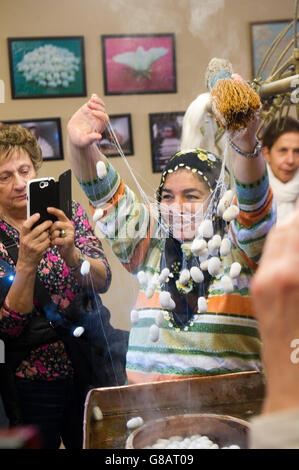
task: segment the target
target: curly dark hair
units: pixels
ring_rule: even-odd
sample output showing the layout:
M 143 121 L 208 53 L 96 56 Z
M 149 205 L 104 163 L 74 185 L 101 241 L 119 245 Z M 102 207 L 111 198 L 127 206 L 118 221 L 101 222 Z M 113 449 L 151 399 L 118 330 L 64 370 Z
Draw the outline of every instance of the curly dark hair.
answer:
M 21 149 L 27 152 L 32 162 L 34 168 L 37 173 L 42 164 L 42 153 L 39 145 L 36 138 L 30 133 L 30 131 L 20 125 L 16 124 L 10 124 L 0 123 L 0 157 L 9 158 L 13 152 L 17 149 Z

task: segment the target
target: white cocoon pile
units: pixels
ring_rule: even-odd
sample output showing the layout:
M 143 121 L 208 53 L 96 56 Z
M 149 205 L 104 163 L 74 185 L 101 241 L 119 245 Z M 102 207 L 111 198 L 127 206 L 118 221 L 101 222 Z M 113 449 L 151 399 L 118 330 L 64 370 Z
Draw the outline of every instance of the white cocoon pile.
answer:
M 137 324 L 139 320 L 139 312 L 136 310 L 132 310 L 131 313 L 131 323 L 133 324 Z
M 170 272 L 171 271 L 167 268 L 164 268 L 161 272 L 159 276 L 159 279 L 158 279 L 160 283 L 166 282 L 169 276 Z
M 84 260 L 81 266 L 81 267 L 80 271 L 83 276 L 88 274 L 90 271 L 90 262 L 88 260 Z
M 203 282 L 204 278 L 204 276 L 202 272 L 197 266 L 193 266 L 190 270 L 190 274 L 194 282 L 199 283 Z
M 213 257 L 208 260 L 208 271 L 211 276 L 216 276 L 219 272 L 221 264 L 220 259 L 217 257 Z
M 131 429 L 135 429 L 143 425 L 144 423 L 143 419 L 140 417 L 136 417 L 131 419 L 127 422 L 127 428 L 131 430 Z
M 104 179 L 107 175 L 107 171 L 105 162 L 101 161 L 98 161 L 96 165 L 97 174 L 99 178 L 100 179 Z
M 210 246 L 214 248 L 212 249 L 219 249 L 221 245 L 221 240 L 222 242 L 221 236 L 219 234 L 215 234 L 217 235 L 214 235 L 212 239 L 209 242 Z
M 225 275 L 226 276 L 223 276 L 221 280 L 221 284 L 222 288 L 225 293 L 232 293 L 234 289 L 233 283 L 232 280 L 229 276 Z
M 183 285 L 187 284 L 189 282 L 190 278 L 190 273 L 188 269 L 183 269 L 180 274 L 179 281 L 180 284 Z
M 226 256 L 230 253 L 231 249 L 231 243 L 229 239 L 228 238 L 224 238 L 221 243 L 220 250 L 220 255 L 222 256 Z
M 206 238 L 212 238 L 214 231 L 212 221 L 208 219 L 205 219 L 200 225 L 198 230 L 198 234 L 203 237 Z
M 207 302 L 205 297 L 199 297 L 198 300 L 198 309 L 201 314 L 207 312 Z
M 157 324 L 152 324 L 149 329 L 149 337 L 151 342 L 157 342 L 159 338 L 159 326 L 158 328 Z
M 224 211 L 224 212 L 222 217 L 224 221 L 229 222 L 236 218 L 238 216 L 239 212 L 239 207 L 235 205 L 233 205 Z
M 240 263 L 237 262 L 233 262 L 235 263 L 232 263 L 229 274 L 231 278 L 237 278 L 239 275 L 241 271 L 241 267 Z
M 164 316 L 163 312 L 159 311 L 158 311 L 156 315 L 156 317 L 155 321 L 158 326 L 162 326 L 164 322 Z
M 137 279 L 140 285 L 146 285 L 147 283 L 147 277 L 145 272 L 143 271 L 139 271 L 137 275 Z
M 192 242 L 191 249 L 192 253 L 196 256 L 198 256 L 202 251 L 203 250 L 207 248 L 207 242 L 203 239 L 194 239 L 193 244 Z

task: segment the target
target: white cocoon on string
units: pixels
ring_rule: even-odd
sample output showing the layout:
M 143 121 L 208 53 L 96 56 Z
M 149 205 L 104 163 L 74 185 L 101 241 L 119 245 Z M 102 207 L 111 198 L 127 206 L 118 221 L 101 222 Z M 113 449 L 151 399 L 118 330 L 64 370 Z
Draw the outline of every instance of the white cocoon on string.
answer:
M 233 283 L 231 278 L 229 276 L 225 275 L 221 278 L 221 282 L 222 290 L 226 293 L 232 293 L 234 289 Z
M 191 248 L 192 253 L 196 256 L 200 256 L 199 255 L 203 250 L 207 248 L 207 242 L 203 239 L 196 239 L 198 238 L 194 239 L 192 243 Z
M 208 219 L 205 219 L 200 225 L 198 229 L 198 234 L 203 237 L 206 238 L 212 238 L 214 231 L 212 221 Z
M 232 190 L 227 190 L 229 191 L 226 191 L 220 200 L 218 206 L 217 211 L 217 215 L 222 216 L 225 210 L 229 207 L 232 202 L 234 193 L 233 192 Z
M 203 282 L 204 278 L 204 276 L 202 272 L 199 267 L 195 266 L 193 266 L 190 270 L 190 274 L 194 282 L 199 283 Z
M 137 274 L 137 279 L 140 285 L 146 285 L 147 283 L 147 277 L 145 272 L 143 271 L 139 271 Z
M 155 342 L 157 342 L 159 339 L 159 326 L 158 328 L 157 324 L 152 324 L 149 329 L 149 335 L 150 341 Z
M 155 321 L 158 326 L 162 326 L 164 322 L 164 315 L 162 311 L 158 311 L 156 315 L 156 317 Z
M 136 310 L 132 310 L 131 313 L 131 323 L 133 324 L 137 324 L 139 320 L 139 312 Z
M 97 162 L 96 167 L 97 174 L 100 180 L 104 179 L 107 175 L 107 171 L 105 162 L 104 162 L 100 160 L 100 161 Z
M 206 249 L 203 249 L 200 253 L 198 257 L 200 262 L 202 262 L 206 260 L 207 260 L 208 256 L 209 256 L 209 252 L 208 248 L 204 248 Z
M 220 248 L 220 255 L 222 256 L 226 256 L 230 253 L 231 249 L 231 244 L 230 240 L 227 237 L 222 240 Z
M 198 309 L 199 313 L 206 313 L 207 311 L 207 302 L 205 297 L 199 297 L 198 300 Z
M 152 284 L 148 286 L 146 290 L 145 294 L 147 298 L 151 298 L 154 294 L 155 290 L 155 286 Z
M 170 270 L 168 268 L 164 268 L 161 272 L 159 276 L 159 282 L 162 283 L 167 281 L 170 274 Z
M 229 222 L 236 218 L 238 216 L 239 212 L 239 207 L 235 205 L 233 205 L 224 211 L 224 212 L 222 216 L 223 220 L 227 222 Z
M 203 272 L 204 271 L 208 270 L 208 260 L 204 260 L 206 261 L 202 261 L 200 264 L 200 268 Z
M 187 269 L 183 269 L 180 274 L 179 279 L 179 283 L 182 285 L 184 285 L 188 283 L 190 279 L 190 271 Z
M 88 260 L 84 260 L 81 266 L 81 267 L 80 271 L 82 276 L 87 275 L 90 271 L 90 262 Z
M 235 263 L 232 263 L 229 274 L 231 278 L 237 278 L 239 275 L 241 271 L 241 264 L 237 262 L 233 262 Z
M 219 272 L 221 264 L 220 259 L 217 257 L 213 257 L 208 260 L 208 271 L 211 276 L 216 276 Z

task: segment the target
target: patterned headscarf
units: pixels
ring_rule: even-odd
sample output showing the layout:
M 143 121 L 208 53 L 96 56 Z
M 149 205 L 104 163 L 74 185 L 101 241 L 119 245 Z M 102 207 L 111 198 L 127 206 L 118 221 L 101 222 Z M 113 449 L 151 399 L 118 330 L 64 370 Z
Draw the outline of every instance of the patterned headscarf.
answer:
M 197 299 L 201 290 L 200 295 L 206 295 L 211 279 L 211 277 L 207 271 L 204 273 L 205 279 L 203 285 L 194 287 L 190 293 L 186 294 L 178 291 L 176 282 L 180 273 L 174 268 L 179 266 L 179 270 L 183 265 L 183 258 L 182 243 L 174 238 L 170 235 L 166 238 L 164 252 L 161 261 L 160 271 L 166 267 L 174 274 L 165 287 L 170 292 L 172 297 L 176 304 L 175 310 L 173 313 L 173 321 L 178 325 L 184 325 L 192 316 L 197 306 Z M 217 183 L 221 174 L 222 162 L 219 158 L 212 153 L 201 149 L 193 149 L 176 153 L 168 162 L 162 174 L 161 181 L 156 194 L 158 204 L 160 204 L 162 191 L 167 177 L 167 175 L 179 170 L 188 170 L 197 175 L 205 182 L 209 189 L 211 194 L 218 191 Z M 224 229 L 223 220 L 216 216 L 218 198 L 217 194 L 213 194 L 213 199 L 212 218 L 214 226 L 214 232 L 223 232 Z M 188 268 L 192 267 L 192 257 L 188 262 Z

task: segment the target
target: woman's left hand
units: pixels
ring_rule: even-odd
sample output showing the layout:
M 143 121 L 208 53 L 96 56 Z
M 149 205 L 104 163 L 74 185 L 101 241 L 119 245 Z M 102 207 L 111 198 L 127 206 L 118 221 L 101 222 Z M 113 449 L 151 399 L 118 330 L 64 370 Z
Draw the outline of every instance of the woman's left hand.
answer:
M 77 264 L 78 260 L 78 251 L 75 246 L 74 241 L 75 235 L 75 231 L 74 226 L 62 210 L 50 206 L 47 210 L 51 214 L 56 216 L 58 220 L 54 222 L 50 229 L 50 235 L 51 245 L 57 247 L 60 254 L 64 260 L 67 265 L 72 266 Z

